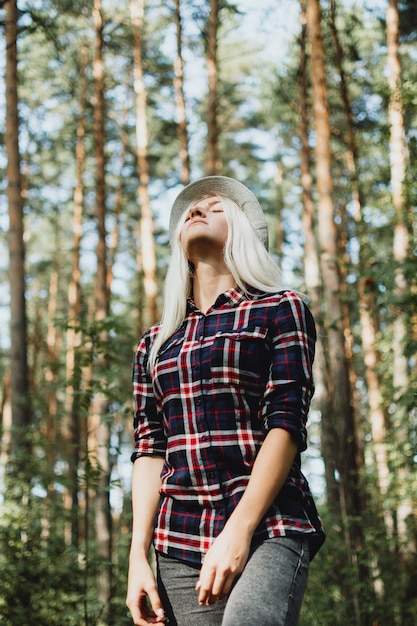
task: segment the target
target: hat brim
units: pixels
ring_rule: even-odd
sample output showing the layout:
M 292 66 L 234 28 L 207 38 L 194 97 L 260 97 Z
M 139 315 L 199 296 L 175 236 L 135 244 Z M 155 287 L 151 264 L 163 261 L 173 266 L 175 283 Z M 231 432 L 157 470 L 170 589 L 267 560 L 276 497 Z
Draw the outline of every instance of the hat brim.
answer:
M 268 229 L 266 219 L 263 210 L 254 194 L 243 184 L 229 177 L 223 176 L 208 176 L 195 181 L 186 186 L 179 194 L 174 202 L 171 212 L 169 226 L 170 239 L 172 240 L 179 221 L 185 210 L 203 197 L 209 195 L 222 195 L 231 199 L 239 206 L 240 206 L 250 221 L 259 239 L 268 250 Z

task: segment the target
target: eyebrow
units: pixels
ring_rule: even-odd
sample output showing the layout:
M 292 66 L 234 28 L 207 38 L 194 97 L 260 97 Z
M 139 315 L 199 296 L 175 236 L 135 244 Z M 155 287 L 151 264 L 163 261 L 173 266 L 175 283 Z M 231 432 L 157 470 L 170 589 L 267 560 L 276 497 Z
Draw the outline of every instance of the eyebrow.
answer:
M 189 208 L 191 209 L 196 206 L 203 201 L 209 200 L 208 201 L 208 206 L 210 207 L 211 205 L 221 203 L 221 199 L 219 196 L 215 195 L 207 195 L 209 196 L 204 196 L 200 198 L 193 203 L 191 204 Z

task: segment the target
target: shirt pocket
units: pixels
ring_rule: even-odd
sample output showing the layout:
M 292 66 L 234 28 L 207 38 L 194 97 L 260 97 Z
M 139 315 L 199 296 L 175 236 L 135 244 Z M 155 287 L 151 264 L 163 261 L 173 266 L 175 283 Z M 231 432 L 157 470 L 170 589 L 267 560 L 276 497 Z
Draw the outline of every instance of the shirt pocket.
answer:
M 224 384 L 229 384 L 249 394 L 261 395 L 265 387 L 270 367 L 272 350 L 269 342 L 267 329 L 259 326 L 240 328 L 235 331 L 219 331 L 216 335 L 211 350 L 211 373 L 213 381 Z

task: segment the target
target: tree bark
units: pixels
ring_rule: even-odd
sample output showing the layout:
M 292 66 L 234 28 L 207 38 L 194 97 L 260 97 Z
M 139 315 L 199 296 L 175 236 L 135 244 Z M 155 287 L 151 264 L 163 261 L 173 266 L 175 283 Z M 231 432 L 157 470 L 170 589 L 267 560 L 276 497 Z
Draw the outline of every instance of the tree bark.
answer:
M 359 244 L 359 268 L 358 292 L 362 348 L 364 353 L 365 373 L 369 410 L 369 420 L 371 428 L 380 495 L 378 506 L 385 525 L 386 531 L 392 533 L 393 525 L 391 512 L 384 503 L 389 488 L 389 468 L 387 442 L 387 426 L 389 422 L 389 416 L 384 406 L 381 389 L 381 383 L 378 373 L 378 367 L 381 361 L 381 357 L 377 343 L 377 335 L 380 329 L 379 324 L 379 314 L 375 301 L 375 292 L 376 284 L 369 271 L 365 253 L 366 244 L 364 240 L 363 213 L 363 207 L 365 203 L 361 190 L 358 172 L 359 150 L 354 123 L 354 119 L 348 85 L 349 82 L 343 67 L 343 53 L 336 25 L 336 1 L 332 0 L 330 6 L 330 18 L 329 22 L 335 51 L 335 61 L 340 79 L 340 91 L 345 116 L 347 149 L 346 158 L 352 189 L 352 212 L 356 225 Z
M 206 175 L 214 175 L 218 174 L 221 168 L 221 162 L 219 158 L 218 142 L 219 138 L 218 115 L 218 105 L 219 101 L 218 90 L 218 65 L 217 50 L 219 15 L 219 0 L 210 0 L 210 8 L 208 20 L 207 39 L 207 53 L 208 97 L 207 124 L 206 173 Z
M 120 217 L 123 207 L 124 198 L 123 193 L 125 181 L 124 170 L 124 166 L 126 162 L 126 155 L 129 149 L 129 138 L 125 126 L 127 115 L 127 109 L 123 107 L 121 126 L 122 126 L 121 135 L 121 140 L 122 148 L 120 156 L 120 167 L 117 185 L 115 192 L 114 208 L 113 212 L 114 222 L 112 230 L 109 237 L 108 256 L 108 263 L 107 280 L 108 292 L 110 293 L 112 284 L 114 277 L 114 265 L 119 247 L 120 229 Z
M 146 89 L 143 78 L 142 41 L 144 14 L 144 0 L 131 0 L 131 16 L 133 28 L 134 81 L 134 89 L 136 97 L 136 130 L 138 173 L 139 177 L 138 198 L 141 213 L 139 231 L 140 229 L 140 250 L 138 256 L 138 265 L 142 268 L 146 307 L 144 318 L 145 325 L 150 326 L 158 320 L 157 302 L 156 257 L 154 234 L 154 225 L 148 190 L 149 182 L 148 143 L 147 108 L 147 102 Z
M 60 417 L 58 413 L 57 384 L 59 380 L 59 358 L 62 351 L 62 335 L 58 331 L 56 323 L 57 320 L 59 280 L 61 265 L 61 261 L 59 253 L 59 231 L 56 238 L 56 252 L 54 262 L 54 268 L 50 277 L 48 299 L 48 324 L 46 340 L 47 348 L 47 364 L 45 370 L 45 385 L 47 392 L 47 404 L 48 410 L 46 422 L 45 436 L 47 441 L 47 453 L 48 465 L 50 473 L 50 479 L 47 486 L 48 496 L 50 499 L 54 498 L 55 491 L 53 470 L 56 462 L 57 426 L 60 421 Z
M 300 136 L 301 143 L 300 160 L 303 211 L 302 222 L 305 239 L 304 250 L 304 267 L 306 287 L 310 298 L 310 306 L 316 322 L 318 334 L 316 350 L 314 373 L 315 381 L 315 401 L 320 409 L 321 417 L 321 450 L 324 463 L 327 494 L 327 499 L 332 510 L 340 517 L 339 485 L 336 479 L 337 465 L 334 453 L 337 445 L 337 438 L 333 416 L 333 406 L 332 391 L 329 384 L 330 376 L 323 315 L 322 308 L 322 284 L 320 266 L 315 209 L 313 199 L 313 178 L 311 172 L 309 138 L 309 117 L 307 67 L 308 67 L 306 9 L 305 1 L 301 0 L 301 33 L 299 70 Z
M 81 427 L 81 369 L 79 361 L 79 351 L 82 341 L 82 327 L 81 320 L 82 314 L 81 291 L 81 270 L 80 266 L 81 252 L 81 244 L 83 233 L 84 189 L 83 175 L 85 156 L 84 144 L 85 132 L 85 118 L 87 102 L 87 87 L 86 70 L 88 59 L 88 52 L 87 47 L 83 45 L 81 55 L 80 76 L 79 115 L 77 126 L 77 138 L 75 151 L 76 171 L 76 183 L 74 191 L 74 206 L 72 222 L 72 245 L 71 276 L 68 291 L 68 324 L 66 335 L 66 417 L 63 427 L 63 433 L 70 445 L 69 464 L 70 489 L 69 504 L 71 521 L 69 532 L 69 542 L 78 552 L 80 540 L 79 515 L 79 476 L 80 454 L 85 437 L 81 432 L 86 430 Z
M 110 478 L 111 470 L 109 454 L 110 442 L 110 423 L 108 415 L 108 402 L 104 391 L 106 382 L 101 371 L 97 375 L 94 371 L 96 388 L 94 392 L 89 423 L 90 438 L 93 442 L 94 457 L 97 473 L 94 502 L 95 522 L 98 551 L 101 567 L 98 577 L 98 597 L 103 606 L 103 618 L 106 623 L 111 623 L 109 610 L 112 591 L 112 520 L 110 504 Z M 104 23 L 101 0 L 94 0 L 93 18 L 95 31 L 95 43 L 93 67 L 94 81 L 94 122 L 96 169 L 96 217 L 98 240 L 96 249 L 97 269 L 95 287 L 95 322 L 101 322 L 109 315 L 109 293 L 107 273 L 106 212 L 106 194 L 105 119 L 103 37 Z M 97 368 L 105 373 L 106 361 L 105 347 L 108 342 L 108 331 L 99 325 L 98 339 L 100 344 L 98 351 Z
M 406 147 L 401 86 L 401 67 L 399 51 L 399 18 L 397 0 L 389 0 L 386 17 L 387 29 L 387 46 L 388 80 L 390 95 L 388 110 L 390 129 L 390 159 L 392 198 L 396 216 L 394 231 L 393 255 L 396 266 L 396 294 L 399 299 L 407 290 L 407 285 L 403 272 L 402 265 L 407 258 L 409 246 L 409 235 L 405 217 L 406 213 L 406 205 L 405 188 L 407 151 Z M 405 317 L 400 310 L 394 325 L 394 339 L 393 343 L 394 353 L 394 387 L 396 395 L 395 399 L 399 400 L 407 387 L 408 379 L 407 359 L 404 354 L 404 346 L 407 333 Z
M 395 268 L 395 277 L 394 294 L 397 304 L 393 309 L 393 401 L 395 405 L 395 422 L 396 438 L 401 447 L 408 446 L 409 439 L 408 410 L 402 399 L 407 393 L 409 385 L 409 370 L 405 349 L 409 334 L 406 312 L 401 302 L 408 291 L 407 280 L 404 273 L 404 265 L 407 260 L 411 237 L 408 228 L 408 214 L 409 208 L 405 190 L 408 154 L 405 139 L 400 55 L 399 51 L 400 31 L 400 24 L 397 0 L 389 0 L 386 16 L 387 40 L 387 55 L 389 96 L 388 114 L 390 129 L 390 139 L 389 143 L 392 198 L 395 214 L 393 246 L 393 257 Z M 398 536 L 400 549 L 405 558 L 409 558 L 411 544 L 406 520 L 415 517 L 415 511 L 409 493 L 405 497 L 403 486 L 410 478 L 409 469 L 403 460 L 402 465 L 402 485 L 398 485 L 398 475 L 393 481 L 393 490 L 396 494 L 397 506 L 394 523 Z
M 187 185 L 190 181 L 190 162 L 186 109 L 186 104 L 184 90 L 184 62 L 182 56 L 182 28 L 181 5 L 181 0 L 175 0 L 175 7 L 176 43 L 176 57 L 174 63 L 174 83 L 178 129 L 178 134 L 180 145 L 180 151 L 181 169 L 180 178 L 183 185 Z
M 31 410 L 29 396 L 29 384 L 27 350 L 27 319 L 25 293 L 25 264 L 24 221 L 21 168 L 21 160 L 19 146 L 19 137 L 17 61 L 18 13 L 16 0 L 8 0 L 5 5 L 6 69 L 5 73 L 6 91 L 6 122 L 5 143 L 7 158 L 6 176 L 7 180 L 7 195 L 9 211 L 9 229 L 8 236 L 9 258 L 10 308 L 11 321 L 10 326 L 11 347 L 10 354 L 10 392 L 12 429 L 10 441 L 10 467 L 13 471 L 22 470 L 28 466 L 25 454 L 30 450 L 29 427 L 31 420 Z
M 340 269 L 338 263 L 338 234 L 334 218 L 333 191 L 331 168 L 330 129 L 323 40 L 321 26 L 321 8 L 318 0 L 307 0 L 307 20 L 311 49 L 311 73 L 313 106 L 316 135 L 315 153 L 316 161 L 318 200 L 318 235 L 320 246 L 320 266 L 323 284 L 323 292 L 326 309 L 325 316 L 325 323 L 329 364 L 330 382 L 337 435 L 336 461 L 340 480 L 340 499 L 345 535 L 347 554 L 351 561 L 352 569 L 356 571 L 361 583 L 368 583 L 367 568 L 358 564 L 358 557 L 364 545 L 363 531 L 359 519 L 363 512 L 360 477 L 362 459 L 356 443 L 355 417 L 353 407 L 344 333 L 343 307 L 341 300 L 342 286 Z M 366 625 L 369 621 L 366 610 L 361 606 L 360 595 L 356 585 L 350 585 L 349 593 L 352 599 L 357 623 Z

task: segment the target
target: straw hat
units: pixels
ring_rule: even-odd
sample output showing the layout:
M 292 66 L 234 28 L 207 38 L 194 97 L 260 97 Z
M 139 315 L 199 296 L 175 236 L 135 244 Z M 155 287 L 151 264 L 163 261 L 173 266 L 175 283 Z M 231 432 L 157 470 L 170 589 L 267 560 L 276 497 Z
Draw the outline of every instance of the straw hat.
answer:
M 266 219 L 262 209 L 255 195 L 243 184 L 231 178 L 224 176 L 208 176 L 195 181 L 186 186 L 179 194 L 174 202 L 171 212 L 169 227 L 170 238 L 172 239 L 179 220 L 185 210 L 204 196 L 211 195 L 222 195 L 229 198 L 239 205 L 247 216 L 252 224 L 260 241 L 264 244 L 265 248 L 268 249 L 268 231 Z

